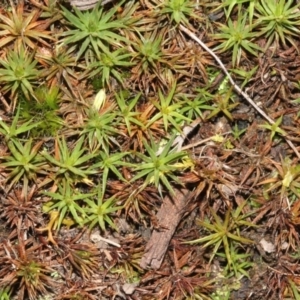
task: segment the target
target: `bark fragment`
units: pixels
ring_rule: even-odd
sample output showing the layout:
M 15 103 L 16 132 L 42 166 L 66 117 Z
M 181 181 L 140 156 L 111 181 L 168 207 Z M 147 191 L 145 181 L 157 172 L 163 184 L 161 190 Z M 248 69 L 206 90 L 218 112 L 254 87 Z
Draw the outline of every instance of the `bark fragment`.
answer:
M 184 209 L 192 196 L 192 192 L 186 189 L 178 190 L 180 189 L 175 189 L 175 195 L 171 198 L 169 195 L 164 198 L 163 203 L 161 207 L 156 216 L 159 223 L 159 229 L 154 229 L 152 233 L 151 237 L 146 246 L 145 251 L 140 263 L 140 266 L 145 269 L 148 268 L 158 269 L 161 265 L 168 247 L 170 241 L 185 211 Z

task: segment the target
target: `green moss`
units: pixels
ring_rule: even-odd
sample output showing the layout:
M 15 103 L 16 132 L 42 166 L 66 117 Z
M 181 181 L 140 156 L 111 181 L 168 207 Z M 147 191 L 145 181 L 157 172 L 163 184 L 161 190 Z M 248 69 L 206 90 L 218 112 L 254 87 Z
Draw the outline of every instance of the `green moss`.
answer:
M 60 97 L 59 89 L 55 87 L 49 88 L 45 86 L 42 86 L 35 91 L 35 96 L 37 100 L 28 101 L 25 98 L 20 101 L 21 116 L 25 119 L 38 123 L 38 126 L 37 126 L 31 130 L 31 137 L 40 137 L 55 136 L 62 127 L 64 123 L 62 119 L 58 114 L 58 105 Z

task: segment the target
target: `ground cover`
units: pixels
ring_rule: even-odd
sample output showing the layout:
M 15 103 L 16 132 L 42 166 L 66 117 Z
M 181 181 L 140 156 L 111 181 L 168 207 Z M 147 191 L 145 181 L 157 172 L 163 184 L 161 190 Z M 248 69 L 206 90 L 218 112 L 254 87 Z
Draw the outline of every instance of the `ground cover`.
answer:
M 0 299 L 277 299 L 300 299 L 299 241 L 300 207 L 299 121 L 300 85 L 299 53 L 300 13 L 298 1 L 236 0 L 211 1 L 175 0 L 90 1 L 28 0 L 21 1 L 5 0 L 0 5 L 0 229 Z

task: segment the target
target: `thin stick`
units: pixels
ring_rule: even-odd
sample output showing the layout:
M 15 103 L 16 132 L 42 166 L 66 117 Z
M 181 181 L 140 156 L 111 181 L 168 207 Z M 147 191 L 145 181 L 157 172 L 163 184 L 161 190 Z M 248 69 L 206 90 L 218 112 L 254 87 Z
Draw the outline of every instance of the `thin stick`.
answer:
M 212 140 L 217 136 L 215 134 L 214 136 L 204 139 L 201 140 L 191 144 L 189 144 L 181 148 L 180 150 L 186 150 L 200 145 Z M 218 134 L 220 136 L 232 133 L 229 131 L 224 133 Z
M 252 105 L 257 112 L 267 120 L 270 124 L 274 124 L 275 123 L 258 105 L 251 99 L 249 95 L 240 88 L 235 82 L 218 56 L 193 33 L 188 29 L 182 25 L 179 25 L 180 30 L 184 32 L 191 38 L 195 41 L 206 51 L 213 57 L 227 76 L 230 82 L 236 91 L 246 99 L 250 105 Z M 288 144 L 293 150 L 299 159 L 300 159 L 300 155 L 298 151 L 292 142 L 285 136 L 283 136 Z

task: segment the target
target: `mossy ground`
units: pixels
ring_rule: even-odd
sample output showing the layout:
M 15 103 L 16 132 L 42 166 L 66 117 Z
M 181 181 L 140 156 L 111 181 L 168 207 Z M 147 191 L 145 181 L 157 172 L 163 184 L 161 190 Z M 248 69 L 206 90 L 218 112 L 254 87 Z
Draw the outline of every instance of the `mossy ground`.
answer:
M 113 1 L 90 10 L 80 12 L 65 2 L 57 0 L 6 1 L 0 3 L 0 183 L 1 191 L 0 284 L 1 288 L 0 299 L 146 299 L 300 299 L 299 240 L 300 208 L 299 119 L 300 71 L 299 46 L 300 18 L 298 1 L 235 1 L 151 0 Z M 194 192 L 185 207 L 160 269 L 144 269 L 139 266 L 152 231 L 163 231 L 156 216 L 167 194 L 174 198 L 178 189 Z M 275 124 L 270 124 L 243 96 L 237 93 L 215 59 L 183 30 L 182 26 L 195 34 L 218 55 L 238 86 L 242 88 Z

